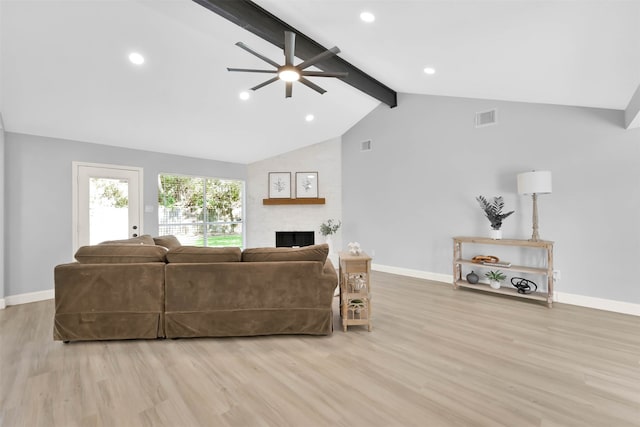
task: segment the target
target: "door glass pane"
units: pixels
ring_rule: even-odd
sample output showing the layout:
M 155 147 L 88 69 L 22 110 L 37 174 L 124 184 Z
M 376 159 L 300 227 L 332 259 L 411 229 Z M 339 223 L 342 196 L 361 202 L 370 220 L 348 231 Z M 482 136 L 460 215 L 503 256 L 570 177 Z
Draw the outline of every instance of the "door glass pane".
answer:
M 96 244 L 106 240 L 126 239 L 129 237 L 128 210 L 129 203 L 128 196 L 128 181 L 119 179 L 90 177 L 89 180 L 89 230 L 90 244 Z

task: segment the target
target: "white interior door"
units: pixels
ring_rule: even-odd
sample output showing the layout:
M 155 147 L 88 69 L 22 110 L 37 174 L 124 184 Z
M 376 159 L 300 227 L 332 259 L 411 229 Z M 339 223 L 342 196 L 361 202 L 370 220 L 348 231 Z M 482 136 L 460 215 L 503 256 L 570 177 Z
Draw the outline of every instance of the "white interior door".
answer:
M 142 168 L 93 164 L 74 162 L 73 166 L 74 200 L 74 252 L 81 246 L 99 243 L 106 240 L 124 239 L 138 236 L 142 234 Z

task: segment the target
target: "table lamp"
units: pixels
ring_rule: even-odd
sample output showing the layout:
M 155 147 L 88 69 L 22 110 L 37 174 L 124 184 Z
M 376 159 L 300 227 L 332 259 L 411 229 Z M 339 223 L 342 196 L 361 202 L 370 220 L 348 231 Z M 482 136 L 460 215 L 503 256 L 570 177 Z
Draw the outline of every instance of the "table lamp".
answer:
M 537 194 L 548 194 L 552 192 L 552 175 L 550 171 L 532 171 L 518 174 L 517 177 L 517 181 L 518 193 L 524 195 L 532 194 L 533 204 L 533 231 L 531 241 L 539 241 L 538 226 Z

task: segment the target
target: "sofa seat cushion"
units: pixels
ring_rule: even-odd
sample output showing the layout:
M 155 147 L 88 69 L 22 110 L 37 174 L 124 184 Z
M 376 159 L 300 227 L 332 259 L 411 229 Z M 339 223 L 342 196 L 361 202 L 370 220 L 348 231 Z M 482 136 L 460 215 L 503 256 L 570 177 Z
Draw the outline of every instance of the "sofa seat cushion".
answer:
M 172 249 L 167 252 L 167 261 L 170 263 L 211 263 L 234 262 L 241 262 L 241 250 L 237 247 L 206 247 L 182 246 L 177 248 Z
M 275 248 L 271 247 L 259 248 L 253 248 L 245 249 L 242 254 L 242 262 L 256 262 L 301 261 L 318 261 L 324 264 L 329 252 L 329 245 L 325 244 L 314 245 L 297 248 L 287 248 L 281 247 Z
M 101 242 L 100 245 L 123 244 L 128 244 L 151 245 L 155 245 L 154 239 L 149 235 L 143 235 L 136 237 L 127 239 L 117 240 L 113 240 Z
M 99 244 L 100 245 L 86 246 L 79 248 L 75 255 L 75 259 L 79 262 L 85 264 L 102 264 L 125 263 L 133 263 L 166 262 L 167 249 L 163 247 L 159 246 L 143 244 Z
M 182 246 L 179 240 L 173 235 L 167 235 L 163 236 L 155 237 L 153 239 L 156 245 L 165 247 L 166 248 L 170 250 L 173 249 L 178 248 Z

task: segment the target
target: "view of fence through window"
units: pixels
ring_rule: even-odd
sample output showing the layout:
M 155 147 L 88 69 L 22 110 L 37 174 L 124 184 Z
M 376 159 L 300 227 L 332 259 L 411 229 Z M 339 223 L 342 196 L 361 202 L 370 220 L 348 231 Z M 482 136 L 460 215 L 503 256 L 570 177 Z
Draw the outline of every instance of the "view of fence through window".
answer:
M 243 210 L 242 201 L 243 181 L 238 181 L 209 178 L 160 174 L 159 179 L 158 201 L 159 207 L 159 231 L 161 235 L 175 235 L 183 245 L 206 246 L 243 246 L 242 228 Z

